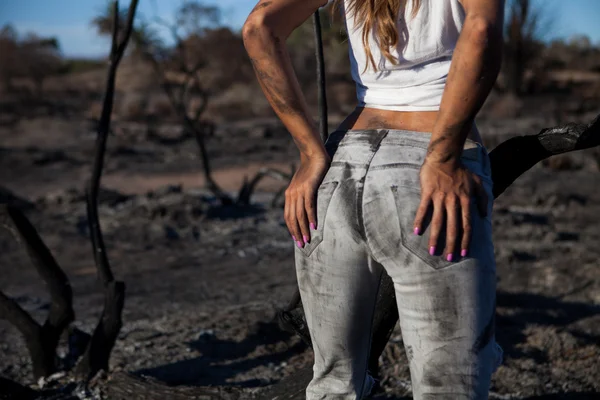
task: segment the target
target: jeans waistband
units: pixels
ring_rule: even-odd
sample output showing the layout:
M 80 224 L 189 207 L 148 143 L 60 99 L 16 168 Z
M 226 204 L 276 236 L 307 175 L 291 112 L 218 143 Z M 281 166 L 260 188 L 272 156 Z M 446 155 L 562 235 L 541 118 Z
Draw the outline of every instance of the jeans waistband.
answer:
M 431 139 L 431 133 L 415 131 L 395 129 L 369 129 L 367 130 L 338 130 L 331 133 L 327 140 L 327 146 L 336 147 L 342 147 L 350 145 L 362 145 L 370 147 L 371 151 L 376 151 L 377 147 L 392 145 L 402 145 L 409 146 L 426 150 Z M 485 147 L 481 144 L 470 139 L 466 139 L 464 144 L 462 157 L 463 159 L 475 161 L 481 163 L 484 171 L 490 173 L 489 155 Z
M 415 131 L 395 129 L 369 129 L 367 130 L 338 130 L 331 133 L 328 138 L 328 142 L 340 142 L 343 140 L 345 144 L 370 142 L 376 137 L 386 132 L 385 136 L 381 142 L 400 142 L 407 141 L 427 146 L 431 139 L 431 133 Z M 479 147 L 485 148 L 481 144 L 470 139 L 466 139 L 464 149 Z

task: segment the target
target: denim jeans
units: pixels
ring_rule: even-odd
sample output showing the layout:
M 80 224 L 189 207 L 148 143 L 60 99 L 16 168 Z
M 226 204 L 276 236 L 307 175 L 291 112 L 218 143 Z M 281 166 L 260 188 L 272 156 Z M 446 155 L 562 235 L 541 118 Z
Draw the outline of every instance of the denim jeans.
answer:
M 467 139 L 462 155 L 464 166 L 481 177 L 489 198 L 487 218 L 480 215 L 474 197 L 471 202 L 472 237 L 467 257 L 460 257 L 460 248 L 455 253 L 454 262 L 448 262 L 442 255 L 445 246 L 445 226 L 438 243 L 438 254 L 430 255 L 428 246 L 430 215 L 425 219 L 424 232 L 420 237 L 413 233 L 413 222 L 420 200 L 419 172 L 431 135 L 420 132 L 378 129 L 333 132 L 325 145 L 332 158 L 331 166 L 318 190 L 317 201 L 317 230 L 311 233 L 311 241 L 303 248 L 296 248 L 296 273 L 315 356 L 313 377 L 306 391 L 306 399 L 361 399 L 369 394 L 374 381 L 367 370 L 374 312 L 382 270 L 386 271 L 394 284 L 402 336 L 409 363 L 414 399 L 487 399 L 491 376 L 501 361 L 502 351 L 495 341 L 495 304 L 496 272 L 491 230 L 492 186 L 489 157 L 484 147 Z

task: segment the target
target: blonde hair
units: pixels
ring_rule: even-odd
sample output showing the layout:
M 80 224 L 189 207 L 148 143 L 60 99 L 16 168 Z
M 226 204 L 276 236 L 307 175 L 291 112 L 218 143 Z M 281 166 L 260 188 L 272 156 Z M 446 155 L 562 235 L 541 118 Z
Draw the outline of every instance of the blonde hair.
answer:
M 406 12 L 407 0 L 346 0 L 346 15 L 354 18 L 356 26 L 362 26 L 362 38 L 363 44 L 368 60 L 365 71 L 370 63 L 374 70 L 377 70 L 377 66 L 369 46 L 369 38 L 372 32 L 375 32 L 376 42 L 383 56 L 394 65 L 398 65 L 398 59 L 392 55 L 390 50 L 398 45 L 399 41 L 399 35 L 397 24 L 399 15 Z M 421 0 L 413 0 L 413 6 L 411 12 L 413 18 L 420 8 Z M 345 0 L 335 0 L 334 7 L 340 9 Z

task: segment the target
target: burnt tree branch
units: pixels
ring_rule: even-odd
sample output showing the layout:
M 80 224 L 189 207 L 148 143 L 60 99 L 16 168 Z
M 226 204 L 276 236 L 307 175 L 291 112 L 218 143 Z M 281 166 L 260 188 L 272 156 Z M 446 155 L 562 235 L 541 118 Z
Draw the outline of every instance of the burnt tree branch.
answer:
M 90 180 L 87 185 L 86 198 L 87 214 L 95 263 L 98 273 L 98 277 L 103 286 L 105 297 L 105 302 L 102 314 L 84 354 L 78 363 L 76 374 L 87 381 L 93 377 L 99 370 L 108 370 L 108 361 L 113 347 L 122 324 L 122 312 L 124 304 L 125 286 L 123 282 L 115 281 L 109 262 L 100 225 L 98 211 L 98 196 L 103 167 L 107 141 L 110 130 L 111 117 L 113 109 L 114 94 L 117 69 L 126 49 L 133 30 L 133 26 L 138 0 L 132 0 L 129 7 L 126 26 L 121 38 L 118 37 L 119 18 L 118 7 L 118 0 L 113 3 L 114 16 L 112 42 L 101 117 L 98 126 L 94 161 Z
M 0 223 L 13 232 L 24 246 L 36 270 L 47 285 L 51 298 L 51 305 L 46 321 L 41 326 L 15 302 L 10 299 L 0 292 L 0 318 L 6 319 L 18 328 L 24 337 L 32 360 L 34 377 L 38 378 L 51 375 L 56 369 L 55 360 L 56 350 L 61 334 L 74 319 L 74 311 L 72 305 L 72 290 L 68 278 L 56 262 L 50 251 L 26 216 L 18 208 L 2 205 L 0 209 Z
M 511 138 L 500 144 L 490 152 L 492 175 L 494 186 L 493 190 L 495 198 L 500 195 L 520 176 L 536 164 L 549 157 L 577 150 L 592 148 L 600 145 L 600 115 L 589 124 L 579 124 L 571 123 L 551 128 L 544 129 L 536 135 L 520 136 Z
M 36 378 L 47 376 L 53 373 L 55 369 L 54 357 L 56 352 L 48 352 L 44 347 L 41 332 L 41 326 L 24 310 L 13 300 L 0 291 L 0 318 L 5 319 L 13 325 L 20 331 L 24 338 L 33 364 L 33 373 Z
M 288 174 L 284 172 L 275 169 L 267 168 L 263 168 L 256 173 L 256 175 L 249 181 L 245 180 L 243 185 L 238 194 L 236 204 L 241 205 L 249 205 L 250 203 L 251 197 L 260 181 L 267 177 L 286 182 L 290 181 L 293 175 Z

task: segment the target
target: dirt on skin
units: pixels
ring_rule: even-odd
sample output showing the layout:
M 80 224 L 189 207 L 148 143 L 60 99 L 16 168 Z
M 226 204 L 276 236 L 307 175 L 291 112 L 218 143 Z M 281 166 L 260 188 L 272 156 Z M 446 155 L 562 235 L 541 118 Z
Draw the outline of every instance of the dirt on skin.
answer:
M 111 372 L 123 370 L 153 377 L 172 385 L 210 385 L 239 387 L 249 396 L 312 363 L 312 352 L 296 337 L 281 331 L 272 321 L 277 308 L 286 305 L 295 287 L 293 245 L 284 223 L 281 208 L 269 209 L 269 203 L 283 182 L 265 180 L 249 208 L 220 207 L 201 186 L 203 182 L 197 146 L 192 138 L 181 141 L 156 140 L 142 124 L 116 122 L 107 153 L 99 213 L 114 274 L 127 285 L 123 327 L 111 356 Z M 600 193 L 599 152 L 592 150 L 566 155 L 535 166 L 496 201 L 493 221 L 498 271 L 497 338 L 505 353 L 505 361 L 494 375 L 491 399 L 600 399 Z M 96 323 L 104 303 L 92 257 L 82 189 L 89 174 L 94 142 L 93 124 L 84 120 L 53 118 L 22 120 L 10 128 L 0 128 L 0 185 L 33 206 L 26 212 L 72 282 L 77 327 L 90 333 Z M 273 166 L 288 172 L 297 155 L 287 132 L 273 120 L 264 119 L 222 124 L 207 142 L 214 166 L 216 180 L 228 191 L 237 190 L 245 178 L 264 166 Z M 44 321 L 49 305 L 49 296 L 25 252 L 4 228 L 0 232 L 0 288 L 40 321 Z M 399 399 L 410 398 L 410 377 L 399 328 L 381 357 L 381 387 L 373 398 Z M 24 383 L 33 384 L 28 352 L 16 328 L 0 320 L 0 375 Z M 515 134 L 533 134 L 552 123 L 543 118 L 483 121 L 479 124 L 487 142 L 496 143 Z M 178 137 L 180 126 L 154 126 L 163 138 Z M 590 122 L 592 115 L 572 116 L 572 122 Z

